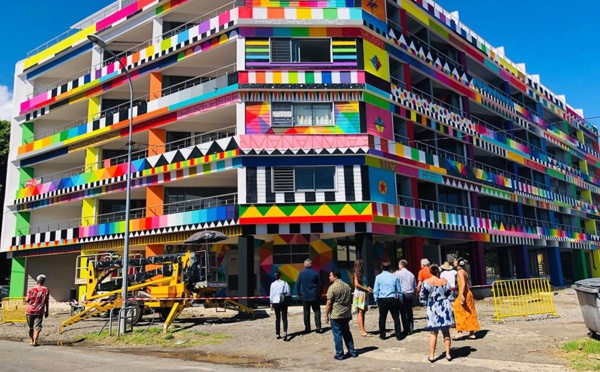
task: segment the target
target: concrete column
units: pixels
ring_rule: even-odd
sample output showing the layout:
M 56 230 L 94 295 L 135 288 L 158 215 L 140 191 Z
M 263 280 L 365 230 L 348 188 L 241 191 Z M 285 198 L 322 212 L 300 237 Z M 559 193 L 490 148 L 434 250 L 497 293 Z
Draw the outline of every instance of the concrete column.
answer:
M 255 282 L 254 263 L 254 236 L 240 236 L 238 239 L 238 264 L 239 282 L 238 286 L 239 290 L 239 296 L 245 297 L 254 295 Z M 240 303 L 251 307 L 253 304 L 253 300 L 241 300 Z
M 550 281 L 553 286 L 564 286 L 564 281 L 562 269 L 562 264 L 560 258 L 560 253 L 558 247 L 549 247 L 547 253 L 548 260 L 550 272 Z

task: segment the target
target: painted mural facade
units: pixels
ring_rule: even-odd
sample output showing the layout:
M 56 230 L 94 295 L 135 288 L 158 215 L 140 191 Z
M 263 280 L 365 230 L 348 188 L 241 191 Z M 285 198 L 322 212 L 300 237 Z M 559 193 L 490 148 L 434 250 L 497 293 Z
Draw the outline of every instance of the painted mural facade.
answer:
M 23 61 L 22 72 L 33 84 L 14 93 L 18 106 L 6 199 L 11 211 L 3 225 L 2 249 L 14 259 L 11 294 L 24 292 L 28 260 L 40 255 L 120 250 L 125 223 L 122 215 L 126 174 L 130 169 L 139 212 L 130 222 L 131 238 L 138 251 L 157 255 L 198 229 L 218 229 L 237 239 L 253 235 L 258 262 L 258 293 L 265 295 L 276 270 L 293 285 L 306 257 L 310 257 L 326 283 L 328 271 L 340 267 L 349 281 L 349 258 L 367 258 L 371 275 L 382 260 L 409 259 L 412 270 L 421 257 L 443 262 L 454 252 L 470 255 L 475 284 L 484 284 L 495 278 L 549 276 L 554 285 L 600 274 L 599 269 L 589 263 L 599 258 L 600 151 L 597 130 L 563 100 L 430 0 L 398 1 L 399 7 L 387 7 L 384 0 L 273 1 L 246 0 L 220 10 L 199 24 L 193 23 L 194 12 L 211 12 L 188 0 L 166 1 L 138 0 L 51 46 L 34 51 Z M 139 27 L 134 14 L 145 20 L 160 19 L 175 10 L 190 13 L 190 26 L 164 31 L 159 21 L 146 41 L 119 57 L 130 74 L 138 97 L 131 112 L 107 96 L 128 83 L 120 62 L 109 60 L 47 85 L 36 84 L 62 64 L 92 55 L 102 58 L 87 40 L 87 34 L 104 35 L 123 26 Z M 146 152 L 135 158 L 130 168 L 119 157 L 131 114 L 136 141 L 146 146 Z M 240 248 L 234 243 L 214 246 L 223 275 L 227 275 L 227 254 Z M 485 258 L 492 254 L 518 263 L 516 272 L 505 266 L 485 266 Z M 468 69 L 475 63 L 491 71 L 501 85 L 474 76 Z M 189 76 L 171 76 L 169 72 L 181 66 L 192 71 Z M 81 114 L 79 121 L 55 119 L 69 111 Z M 418 38 L 412 23 L 425 27 Z M 437 49 L 423 41 L 436 37 Z M 346 251 L 346 262 L 337 256 Z

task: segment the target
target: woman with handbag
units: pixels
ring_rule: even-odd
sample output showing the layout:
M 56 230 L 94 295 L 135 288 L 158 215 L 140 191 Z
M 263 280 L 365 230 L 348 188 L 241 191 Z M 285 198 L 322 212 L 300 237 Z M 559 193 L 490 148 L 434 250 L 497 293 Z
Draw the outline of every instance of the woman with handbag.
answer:
M 276 320 L 275 326 L 277 339 L 281 339 L 280 332 L 280 321 L 283 319 L 284 341 L 288 341 L 287 328 L 288 330 L 288 321 L 287 317 L 288 307 L 292 299 L 289 284 L 281 279 L 281 273 L 277 272 L 275 274 L 275 281 L 271 284 L 270 291 L 270 306 L 272 311 L 275 310 Z

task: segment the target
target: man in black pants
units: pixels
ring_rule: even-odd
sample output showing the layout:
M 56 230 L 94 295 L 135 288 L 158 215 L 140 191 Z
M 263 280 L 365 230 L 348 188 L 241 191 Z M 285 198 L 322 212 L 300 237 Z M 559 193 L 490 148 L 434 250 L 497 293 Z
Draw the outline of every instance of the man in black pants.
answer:
M 299 274 L 297 282 L 297 292 L 303 301 L 303 311 L 305 328 L 304 332 L 308 334 L 311 330 L 310 317 L 310 309 L 312 308 L 314 315 L 315 325 L 317 333 L 321 333 L 321 317 L 320 304 L 319 300 L 322 293 L 322 285 L 319 275 L 315 270 L 311 269 L 312 263 L 311 259 L 306 259 L 304 263 L 305 269 Z
M 401 285 L 397 277 L 390 272 L 391 264 L 385 261 L 382 265 L 382 272 L 376 277 L 375 282 L 373 296 L 379 308 L 379 323 L 380 339 L 385 339 L 387 314 L 391 313 L 394 324 L 395 335 L 397 340 L 402 340 L 399 316 L 400 303 L 402 302 L 402 294 Z
M 408 269 L 408 262 L 404 259 L 399 262 L 399 269 L 393 274 L 400 280 L 403 296 L 403 300 L 400 308 L 400 312 L 403 329 L 403 333 L 405 336 L 413 334 L 413 311 L 416 282 L 415 277 Z

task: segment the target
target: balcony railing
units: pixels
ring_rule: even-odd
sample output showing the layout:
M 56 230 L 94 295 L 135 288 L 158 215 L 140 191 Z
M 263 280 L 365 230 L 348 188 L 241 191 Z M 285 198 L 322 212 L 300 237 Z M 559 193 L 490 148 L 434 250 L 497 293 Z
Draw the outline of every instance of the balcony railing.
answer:
M 238 204 L 237 193 L 226 194 L 173 203 L 158 205 L 147 208 L 138 208 L 130 211 L 130 220 L 160 215 L 155 212 L 163 208 L 163 215 L 167 215 L 228 205 L 233 205 Z M 82 227 L 82 221 L 88 226 L 124 221 L 125 219 L 125 211 L 124 211 L 80 218 L 29 226 L 28 228 L 19 229 L 18 234 L 20 236 L 52 231 L 56 231 L 73 228 Z M 150 215 L 145 212 L 148 208 Z
M 129 49 L 116 53 L 117 58 L 122 58 L 141 50 L 155 43 L 159 43 L 179 33 L 187 30 L 202 22 L 226 12 L 234 8 L 236 3 L 235 0 L 218 8 L 182 25 L 159 36 L 151 38 L 146 41 L 136 45 Z M 110 63 L 117 61 L 113 56 L 89 68 L 85 69 L 73 74 L 68 77 L 53 83 L 37 89 L 25 98 L 29 99 L 45 91 L 49 91 L 82 77 L 95 71 Z M 122 0 L 134 2 L 138 0 Z M 79 32 L 81 30 L 75 30 L 75 32 Z M 72 34 L 65 37 L 71 36 Z M 32 54 L 37 54 L 37 52 Z
M 35 178 L 30 181 L 25 181 L 20 183 L 21 188 L 27 187 L 28 183 L 38 184 L 42 184 L 78 175 L 98 169 L 106 168 L 127 162 L 127 155 L 125 154 L 82 166 L 75 167 L 67 170 L 54 173 Z M 164 147 L 166 152 L 172 151 L 183 148 L 190 147 L 224 138 L 227 138 L 235 135 L 235 126 L 228 126 L 230 127 L 221 128 L 213 131 L 195 134 L 185 138 L 172 141 L 165 143 Z M 146 149 L 132 152 L 132 161 L 148 157 L 148 153 L 153 149 Z
M 159 91 L 142 96 L 134 99 L 134 109 L 138 108 L 138 116 L 140 113 L 146 113 L 148 102 L 150 102 L 151 94 L 154 97 L 165 96 L 197 85 L 214 83 L 213 89 L 217 89 L 222 88 L 237 82 L 237 75 L 235 63 L 222 68 L 208 72 L 182 83 L 162 89 L 159 93 Z M 54 128 L 24 139 L 24 143 L 30 143 L 81 125 L 89 123 L 88 116 L 64 125 Z M 118 112 L 123 114 L 129 118 L 129 102 L 107 109 L 92 117 L 92 121 L 108 117 Z M 217 80 L 226 76 L 228 79 Z
M 434 103 L 442 107 L 451 112 L 457 113 L 459 115 L 463 117 L 467 116 L 462 109 L 459 108 L 449 103 L 442 101 L 439 99 L 431 95 L 416 88 L 412 87 L 411 91 L 416 92 L 424 98 L 426 98 L 432 103 Z

